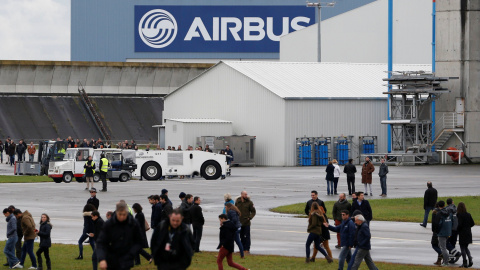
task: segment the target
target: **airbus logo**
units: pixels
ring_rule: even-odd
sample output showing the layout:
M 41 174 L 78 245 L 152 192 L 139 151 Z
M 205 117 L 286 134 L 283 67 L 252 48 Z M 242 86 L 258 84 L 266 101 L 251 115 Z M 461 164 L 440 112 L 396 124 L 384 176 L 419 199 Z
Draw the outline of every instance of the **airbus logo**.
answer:
M 140 37 L 144 43 L 150 47 L 155 48 L 162 48 L 166 47 L 171 44 L 174 40 L 177 34 L 178 30 L 177 23 L 173 15 L 167 11 L 160 9 L 153 9 L 145 14 L 141 19 L 138 26 L 138 30 Z

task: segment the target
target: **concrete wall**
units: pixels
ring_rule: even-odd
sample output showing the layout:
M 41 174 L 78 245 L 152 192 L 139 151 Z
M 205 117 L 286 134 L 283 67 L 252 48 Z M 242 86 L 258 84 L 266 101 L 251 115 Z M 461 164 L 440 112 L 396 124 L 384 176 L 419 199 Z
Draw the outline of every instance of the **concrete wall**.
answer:
M 82 84 L 88 94 L 99 95 L 166 95 L 200 74 L 213 64 L 183 64 L 149 63 L 83 62 L 60 62 L 38 61 L 0 61 L 0 94 L 78 94 L 78 82 Z
M 322 48 L 322 62 L 388 63 L 388 45 L 387 41 L 388 31 L 388 0 L 379 0 L 323 21 L 321 25 Z M 431 44 L 432 20 L 432 0 L 402 0 L 394 1 L 393 36 L 393 63 L 398 64 L 428 64 L 432 62 Z M 280 61 L 305 62 L 317 62 L 317 24 L 281 37 L 280 45 Z M 322 9 L 322 17 L 325 12 L 336 7 Z
M 451 91 L 451 93 L 445 94 L 436 102 L 436 113 L 437 119 L 445 112 L 455 112 L 455 98 L 465 98 L 465 132 L 462 139 L 467 143 L 466 154 L 472 158 L 480 158 L 480 54 L 480 1 L 476 0 L 437 0 L 436 55 L 436 72 L 438 76 L 460 77 L 458 80 L 450 80 L 446 85 Z M 452 137 L 447 146 L 453 145 L 457 147 L 460 143 L 457 138 Z

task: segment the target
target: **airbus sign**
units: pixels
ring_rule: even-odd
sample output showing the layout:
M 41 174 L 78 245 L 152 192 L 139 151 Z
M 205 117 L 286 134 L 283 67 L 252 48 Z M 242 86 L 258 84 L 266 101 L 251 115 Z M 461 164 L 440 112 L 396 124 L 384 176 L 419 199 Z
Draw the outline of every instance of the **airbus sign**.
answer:
M 135 52 L 278 52 L 280 37 L 294 31 L 302 29 L 315 23 L 314 9 L 307 8 L 302 6 L 135 6 Z

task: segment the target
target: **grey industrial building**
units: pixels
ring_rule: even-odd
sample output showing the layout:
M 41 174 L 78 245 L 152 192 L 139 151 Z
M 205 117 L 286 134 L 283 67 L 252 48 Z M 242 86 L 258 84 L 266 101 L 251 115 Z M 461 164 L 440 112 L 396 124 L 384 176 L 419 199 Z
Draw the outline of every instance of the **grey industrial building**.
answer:
M 309 137 L 334 136 L 353 136 L 353 143 L 358 144 L 358 136 L 378 136 L 378 151 L 386 152 L 387 142 L 387 126 L 380 124 L 387 114 L 387 97 L 383 93 L 387 89 L 382 81 L 386 75 L 386 64 L 307 63 L 250 62 L 221 62 L 165 97 L 164 118 L 215 118 L 232 122 L 234 135 L 251 135 L 257 137 L 255 161 L 257 165 L 272 166 L 296 166 L 296 138 L 305 136 Z M 395 70 L 430 70 L 429 65 L 397 65 Z M 358 152 L 352 151 L 352 158 L 358 157 Z

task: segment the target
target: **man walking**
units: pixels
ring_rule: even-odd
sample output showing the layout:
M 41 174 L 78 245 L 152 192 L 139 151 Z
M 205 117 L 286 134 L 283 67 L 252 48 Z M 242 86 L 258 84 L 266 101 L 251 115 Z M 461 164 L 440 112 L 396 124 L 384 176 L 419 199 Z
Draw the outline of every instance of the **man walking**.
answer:
M 429 212 L 433 210 L 435 207 L 436 201 L 437 203 L 438 194 L 437 190 L 432 186 L 432 182 L 428 181 L 427 184 L 427 190 L 425 191 L 424 198 L 424 205 L 423 207 L 425 211 L 423 222 L 419 225 L 426 228 L 429 215 Z
M 152 195 L 148 197 L 149 202 L 152 206 L 151 207 L 152 209 L 150 226 L 154 231 L 159 224 L 160 224 L 161 220 L 162 206 L 159 201 L 160 201 L 160 197 L 157 195 Z
M 101 158 L 99 166 L 100 170 L 100 175 L 102 182 L 102 192 L 106 192 L 107 190 L 107 185 L 106 178 L 108 170 L 108 159 L 106 159 L 104 154 L 101 154 Z
M 449 253 L 447 249 L 447 239 L 451 236 L 452 232 L 452 225 L 453 213 L 449 209 L 445 208 L 445 201 L 438 201 L 438 207 L 441 212 L 436 214 L 441 216 L 439 218 L 438 230 L 437 234 L 439 243 L 438 246 L 440 247 L 443 257 L 443 262 L 442 266 L 449 266 Z
M 367 265 L 370 270 L 378 270 L 373 261 L 370 255 L 371 243 L 370 244 L 371 235 L 369 227 L 363 215 L 356 215 L 355 218 L 355 222 L 358 227 L 357 240 L 358 244 L 357 245 L 357 249 L 356 254 L 352 268 L 352 270 L 357 270 L 364 259 Z
M 356 192 L 357 200 L 353 201 L 351 211 L 352 211 L 352 215 L 355 210 L 359 210 L 362 214 L 368 224 L 369 224 L 372 219 L 373 219 L 373 215 L 371 207 L 368 201 L 364 199 L 364 195 L 363 192 Z
M 21 226 L 22 216 L 23 215 L 20 209 L 14 209 L 13 213 L 16 218 L 17 222 L 17 237 L 18 237 L 17 241 L 15 245 L 15 254 L 17 258 L 20 258 L 21 256 L 22 241 L 23 235 L 23 231 Z
M 94 238 L 96 244 L 97 242 L 98 244 L 98 239 L 101 231 L 102 231 L 104 223 L 104 221 L 101 217 L 99 212 L 97 211 L 93 211 L 91 215 L 94 225 L 94 234 L 90 233 L 90 235 L 89 236 Z M 96 252 L 96 247 L 93 252 L 92 256 L 93 270 L 97 270 L 98 264 Z
M 251 244 L 251 238 L 250 231 L 251 221 L 256 214 L 256 210 L 253 203 L 247 193 L 247 191 L 242 191 L 240 197 L 236 199 L 235 205 L 239 210 L 241 214 L 240 217 L 241 229 L 240 236 L 243 247 L 245 253 L 249 253 L 250 248 Z
M 327 210 L 323 201 L 318 198 L 318 193 L 316 190 L 312 190 L 311 193 L 311 200 L 307 201 L 305 208 L 305 214 L 308 216 L 310 212 L 313 202 L 317 202 L 318 205 L 322 207 L 326 214 L 327 212 Z
M 454 259 L 450 259 L 450 263 L 454 263 L 458 261 L 461 255 L 461 252 L 455 249 L 458 237 L 458 233 L 457 229 L 458 229 L 457 209 L 452 198 L 448 198 L 446 201 L 447 205 L 446 209 L 452 214 L 452 231 L 451 236 L 447 239 L 450 244 L 452 248 L 452 250 L 450 250 L 450 255 L 454 257 Z
M 351 257 L 351 249 L 354 245 L 354 240 L 356 228 L 355 224 L 350 217 L 350 212 L 347 210 L 341 210 L 341 216 L 342 220 L 341 224 L 336 226 L 332 226 L 327 223 L 324 223 L 324 226 L 328 227 L 328 229 L 335 232 L 340 233 L 341 237 L 341 250 L 339 256 L 339 265 L 338 269 L 343 270 L 345 261 L 349 264 Z
M 193 250 L 194 242 L 191 231 L 186 224 L 182 223 L 183 218 L 181 209 L 174 209 L 167 220 L 162 221 L 158 229 L 153 232 L 151 243 L 152 256 L 158 269 L 176 269 L 180 270 L 187 269 L 190 265 L 194 253 Z
M 349 159 L 348 164 L 346 164 L 343 171 L 347 176 L 347 184 L 350 197 L 354 192 L 355 194 L 355 174 L 357 171 L 355 166 L 353 163 L 353 159 Z
M 172 213 L 173 209 L 171 202 L 166 194 L 163 194 L 161 195 L 159 200 L 161 205 L 161 209 L 160 222 L 168 219 L 170 214 Z
M 190 210 L 193 204 L 193 202 L 194 198 L 192 194 L 187 194 L 183 200 L 180 206 L 181 211 L 182 209 L 183 219 L 183 223 L 185 223 L 190 229 L 191 227 L 191 223 L 192 223 Z
M 17 235 L 17 221 L 10 209 L 6 208 L 3 211 L 4 216 L 6 217 L 7 227 L 7 241 L 5 245 L 4 252 L 8 260 L 9 267 L 12 269 L 15 268 L 24 268 L 20 264 L 19 259 L 15 255 L 15 246 L 18 238 Z
M 339 200 L 334 204 L 332 214 L 334 219 L 335 225 L 336 226 L 340 225 L 341 224 L 343 219 L 343 215 L 342 214 L 344 210 L 349 211 L 351 210 L 351 204 L 346 200 L 346 196 L 344 192 L 339 195 Z M 342 248 L 341 243 L 341 236 L 338 230 L 337 233 L 337 245 L 334 247 L 338 249 Z
M 365 196 L 368 196 L 368 186 L 370 190 L 370 196 L 373 196 L 372 187 L 371 189 L 372 179 L 372 174 L 375 170 L 375 168 L 373 164 L 371 162 L 368 156 L 365 158 L 365 162 L 362 167 L 362 183 L 364 184 L 365 190 Z
M 385 164 L 385 158 L 382 158 L 381 160 L 381 164 L 379 169 L 379 173 L 378 174 L 380 178 L 380 183 L 382 191 L 382 194 L 379 196 L 386 197 L 387 195 L 387 185 L 386 183 L 387 179 L 387 175 L 389 172 L 387 164 Z
M 35 229 L 35 223 L 29 211 L 26 211 L 22 214 L 21 225 L 24 237 L 24 243 L 22 247 L 21 257 L 20 259 L 20 263 L 23 267 L 27 254 L 28 254 L 32 263 L 32 267 L 37 268 L 37 263 L 35 255 L 33 251 L 34 245 L 34 240 L 36 236 Z
M 99 235 L 96 248 L 96 253 L 100 269 L 116 269 L 120 270 L 129 269 L 134 266 L 134 258 L 142 247 L 142 241 L 143 237 L 138 223 L 133 216 L 128 214 L 128 208 L 126 204 L 121 202 L 116 204 L 116 210 L 113 216 L 108 220 L 104 224 L 102 231 Z
M 202 237 L 203 227 L 205 221 L 202 210 L 201 205 L 200 207 L 201 202 L 201 198 L 197 196 L 195 197 L 194 198 L 194 203 L 191 207 L 190 211 L 193 229 L 193 237 L 195 241 L 194 252 L 200 252 L 199 248 L 200 246 L 200 242 Z

